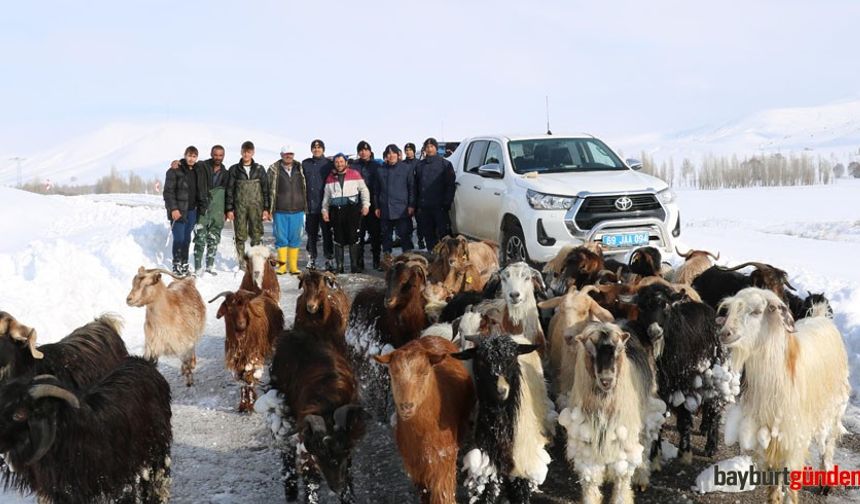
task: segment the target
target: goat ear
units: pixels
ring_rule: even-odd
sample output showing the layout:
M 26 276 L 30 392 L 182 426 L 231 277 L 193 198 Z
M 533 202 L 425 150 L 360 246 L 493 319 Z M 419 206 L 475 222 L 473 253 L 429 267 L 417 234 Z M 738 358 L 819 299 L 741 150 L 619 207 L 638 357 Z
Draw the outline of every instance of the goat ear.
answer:
M 559 296 L 543 301 L 537 302 L 537 306 L 542 309 L 550 309 L 555 308 L 561 303 L 565 296 Z
M 796 332 L 795 323 L 792 315 L 790 311 L 786 305 L 780 303 L 778 308 L 779 310 L 783 325 L 788 332 Z
M 371 357 L 377 362 L 381 364 L 386 365 L 390 364 L 393 352 L 389 352 L 389 353 L 382 355 L 375 355 Z
M 522 355 L 530 353 L 540 348 L 540 345 L 534 344 L 518 344 L 518 355 Z
M 459 360 L 467 360 L 475 358 L 476 349 L 474 347 L 461 351 L 462 352 L 451 353 L 450 356 Z
M 225 316 L 227 312 L 229 298 L 230 300 L 232 296 L 228 296 L 220 305 L 216 314 L 216 319 L 220 319 Z
M 629 339 L 631 335 L 629 332 L 622 332 L 620 335 L 622 343 L 626 345 L 626 344 Z
M 161 273 L 157 273 L 155 274 L 154 274 L 152 278 L 153 278 L 152 285 L 154 285 L 160 282 L 161 280 Z
M 246 303 L 249 311 L 259 318 L 262 319 L 266 318 L 264 309 L 264 305 L 265 301 L 263 303 L 251 302 Z M 262 296 L 265 297 L 265 295 Z
M 428 356 L 429 361 L 432 366 L 435 366 L 442 362 L 447 356 L 448 354 L 444 353 L 438 354 L 440 353 L 429 353 Z
M 140 266 L 138 270 L 137 274 L 140 275 L 144 274 L 146 270 L 145 269 L 143 266 Z

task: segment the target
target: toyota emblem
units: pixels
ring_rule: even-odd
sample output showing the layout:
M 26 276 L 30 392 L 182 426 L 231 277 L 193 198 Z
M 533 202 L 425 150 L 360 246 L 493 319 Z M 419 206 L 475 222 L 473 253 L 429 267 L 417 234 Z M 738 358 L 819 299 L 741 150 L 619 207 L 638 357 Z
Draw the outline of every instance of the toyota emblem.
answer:
M 633 205 L 632 199 L 626 196 L 624 196 L 619 198 L 615 201 L 614 205 L 618 210 L 622 211 L 626 211 L 631 209 Z

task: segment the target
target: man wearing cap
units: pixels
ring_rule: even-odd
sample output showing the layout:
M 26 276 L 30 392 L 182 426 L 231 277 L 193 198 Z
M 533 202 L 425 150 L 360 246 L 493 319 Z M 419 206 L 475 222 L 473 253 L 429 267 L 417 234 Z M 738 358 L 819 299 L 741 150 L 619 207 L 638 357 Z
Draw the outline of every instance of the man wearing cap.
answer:
M 414 173 L 411 167 L 404 163 L 399 161 L 400 148 L 391 143 L 384 151 L 385 163 L 379 168 L 375 183 L 375 189 L 371 194 L 375 198 L 376 214 L 380 221 L 382 240 L 382 248 L 385 255 L 390 256 L 393 247 L 392 232 L 396 230 L 397 234 L 401 241 L 401 247 L 404 253 L 412 249 L 411 237 L 412 233 L 412 217 L 414 213 L 416 196 L 414 182 Z
M 321 211 L 324 192 L 325 180 L 334 167 L 331 161 L 324 157 L 325 145 L 321 139 L 314 139 L 311 144 L 312 157 L 305 159 L 302 163 L 302 168 L 306 184 L 306 195 L 307 211 L 305 225 L 307 237 L 307 250 L 309 254 L 308 269 L 316 268 L 317 244 L 320 233 L 322 234 L 323 250 L 326 261 L 326 269 L 330 271 L 335 270 L 332 263 L 333 255 L 333 245 L 330 224 L 322 220 Z
M 281 159 L 268 167 L 269 186 L 271 195 L 269 212 L 273 217 L 273 229 L 278 256 L 279 266 L 276 270 L 277 274 L 289 273 L 295 275 L 299 274 L 298 263 L 298 257 L 305 211 L 307 206 L 306 184 L 301 164 L 294 159 L 294 149 L 288 145 L 281 147 Z
M 380 221 L 375 212 L 376 207 L 372 205 L 375 180 L 381 163 L 374 159 L 370 144 L 362 139 L 357 145 L 358 158 L 352 162 L 351 168 L 359 172 L 371 193 L 371 206 L 369 212 L 362 217 L 359 233 L 359 241 L 357 262 L 360 273 L 364 268 L 364 247 L 367 242 L 365 237 L 369 234 L 370 245 L 374 270 L 381 270 L 380 264 L 381 246 Z
M 425 239 L 428 250 L 432 250 L 440 239 L 449 233 L 450 226 L 449 211 L 454 200 L 455 184 L 455 175 L 452 163 L 437 154 L 438 145 L 436 140 L 431 137 L 424 141 L 424 151 L 425 157 L 416 165 L 415 174 L 417 216 L 418 226 Z

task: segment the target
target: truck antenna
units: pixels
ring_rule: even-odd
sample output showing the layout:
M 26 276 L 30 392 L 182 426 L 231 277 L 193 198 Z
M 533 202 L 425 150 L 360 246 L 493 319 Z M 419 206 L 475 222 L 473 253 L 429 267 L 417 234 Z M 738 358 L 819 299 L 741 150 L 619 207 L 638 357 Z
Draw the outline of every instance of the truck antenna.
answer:
M 547 130 L 546 134 L 548 135 L 552 135 L 551 128 L 550 130 L 549 109 L 548 100 L 548 96 L 549 95 L 545 96 L 546 106 L 546 114 Z

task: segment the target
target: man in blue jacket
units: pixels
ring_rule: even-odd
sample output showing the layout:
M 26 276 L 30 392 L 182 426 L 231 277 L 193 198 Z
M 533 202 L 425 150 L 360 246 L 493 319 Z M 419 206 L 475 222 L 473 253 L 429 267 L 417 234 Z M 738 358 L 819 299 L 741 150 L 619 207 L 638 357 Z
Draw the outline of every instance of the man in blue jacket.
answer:
M 411 250 L 412 218 L 414 214 L 416 198 L 413 169 L 409 165 L 399 161 L 400 148 L 393 144 L 386 146 L 384 153 L 385 163 L 379 167 L 374 183 L 376 187 L 372 192 L 376 215 L 380 221 L 383 254 L 390 256 L 393 247 L 392 232 L 396 230 L 397 234 L 401 241 L 401 248 L 403 252 Z
M 325 266 L 327 270 L 333 271 L 333 244 L 331 230 L 329 223 L 323 221 L 321 214 L 323 196 L 326 178 L 333 168 L 332 162 L 324 156 L 325 146 L 323 140 L 315 139 L 311 144 L 312 157 L 305 159 L 302 163 L 302 170 L 304 174 L 306 184 L 307 208 L 305 227 L 307 238 L 306 248 L 309 255 L 309 261 L 307 267 L 311 269 L 316 268 L 317 246 L 320 233 L 322 234 L 323 250 L 326 261 Z
M 450 226 L 449 211 L 454 200 L 455 186 L 455 175 L 452 163 L 437 154 L 438 145 L 436 140 L 432 137 L 425 140 L 424 145 L 425 157 L 419 161 L 415 169 L 415 177 L 417 216 L 417 221 L 419 229 L 425 240 L 427 249 L 432 250 L 441 238 L 449 234 Z

